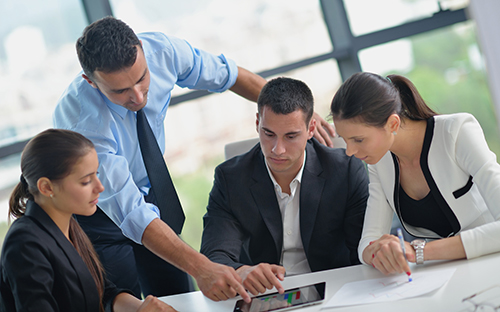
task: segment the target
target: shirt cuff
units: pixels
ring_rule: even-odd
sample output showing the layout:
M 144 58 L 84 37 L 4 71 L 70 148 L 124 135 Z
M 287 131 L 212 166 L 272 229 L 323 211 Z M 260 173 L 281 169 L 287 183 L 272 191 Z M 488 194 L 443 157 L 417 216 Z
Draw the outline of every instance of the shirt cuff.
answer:
M 218 56 L 221 60 L 223 63 L 227 65 L 228 74 L 228 78 L 226 84 L 220 88 L 218 89 L 210 89 L 207 91 L 212 92 L 220 92 L 218 93 L 225 91 L 233 86 L 236 82 L 238 75 L 238 68 L 236 64 L 233 60 L 229 59 L 228 59 L 222 54 Z
M 159 210 L 156 206 L 152 204 L 146 203 L 145 207 L 136 208 L 129 213 L 127 215 L 120 226 L 124 235 L 135 242 L 142 245 L 142 239 L 144 232 L 146 228 L 152 221 L 160 216 Z

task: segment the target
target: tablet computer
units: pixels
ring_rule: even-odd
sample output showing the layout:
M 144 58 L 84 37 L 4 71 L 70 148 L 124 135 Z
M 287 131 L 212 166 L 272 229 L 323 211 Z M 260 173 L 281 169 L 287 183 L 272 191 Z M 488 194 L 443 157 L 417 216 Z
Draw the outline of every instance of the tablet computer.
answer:
M 280 311 L 278 312 L 287 311 L 296 308 L 320 303 L 324 300 L 326 283 L 324 282 L 314 284 L 295 288 L 286 290 L 283 294 L 275 293 L 260 295 L 252 298 L 252 302 L 248 303 L 241 299 L 237 301 L 233 311 L 236 312 L 263 312 Z

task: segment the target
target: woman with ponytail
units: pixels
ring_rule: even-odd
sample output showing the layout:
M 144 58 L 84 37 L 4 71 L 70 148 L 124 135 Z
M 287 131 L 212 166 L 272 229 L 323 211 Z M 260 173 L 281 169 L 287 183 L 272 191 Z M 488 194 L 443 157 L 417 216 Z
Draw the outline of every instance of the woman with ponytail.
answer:
M 104 189 L 97 176 L 98 160 L 92 142 L 76 132 L 64 130 L 49 129 L 35 136 L 26 146 L 21 157 L 21 177 L 10 198 L 9 208 L 11 217 L 16 219 L 11 226 L 5 238 L 2 249 L 0 267 L 0 311 L 84 311 L 88 312 L 109 311 L 176 311 L 152 295 L 142 302 L 124 290 L 119 290 L 107 281 L 100 263 L 90 241 L 73 217 L 74 214 L 90 216 L 96 211 L 99 195 Z
M 367 163 L 370 178 L 369 195 L 362 236 L 358 249 L 361 261 L 385 273 L 411 273 L 402 251 L 398 237 L 389 234 L 394 213 L 398 216 L 404 229 L 418 239 L 404 243 L 408 261 L 420 264 L 427 260 L 469 259 L 500 251 L 500 168 L 494 153 L 490 151 L 479 123 L 472 115 L 465 113 L 439 115 L 428 107 L 410 80 L 398 75 L 391 75 L 385 78 L 375 74 L 363 72 L 355 74 L 345 81 L 333 98 L 331 110 L 337 133 L 345 139 L 347 155 L 353 155 Z

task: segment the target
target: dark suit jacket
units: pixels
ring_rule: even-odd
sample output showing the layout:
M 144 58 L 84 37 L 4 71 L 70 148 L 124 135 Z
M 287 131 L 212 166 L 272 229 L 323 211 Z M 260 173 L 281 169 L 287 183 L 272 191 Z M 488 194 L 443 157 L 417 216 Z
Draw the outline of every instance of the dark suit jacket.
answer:
M 279 264 L 282 250 L 283 238 L 283 222 L 273 184 L 265 165 L 265 161 L 259 143 L 247 153 L 233 158 L 218 166 L 215 171 L 215 179 L 204 220 L 204 227 L 201 251 L 213 261 L 237 268 L 244 264 L 254 265 L 260 263 Z M 358 158 L 345 156 L 345 149 L 333 149 L 323 146 L 313 139 L 306 146 L 306 161 L 300 189 L 300 229 L 305 253 L 312 271 L 330 269 L 359 264 L 357 248 L 361 235 L 368 194 L 368 177 L 364 166 Z
M 99 299 L 96 285 L 87 267 L 76 250 L 48 215 L 34 201 L 29 201 L 25 215 L 14 222 L 7 233 L 3 246 L 1 255 L 0 278 L 0 311 L 59 311 L 63 312 L 72 311 L 99 312 Z M 121 290 L 116 289 L 112 284 L 106 283 L 104 303 L 107 310 L 111 311 L 111 305 L 114 298 Z

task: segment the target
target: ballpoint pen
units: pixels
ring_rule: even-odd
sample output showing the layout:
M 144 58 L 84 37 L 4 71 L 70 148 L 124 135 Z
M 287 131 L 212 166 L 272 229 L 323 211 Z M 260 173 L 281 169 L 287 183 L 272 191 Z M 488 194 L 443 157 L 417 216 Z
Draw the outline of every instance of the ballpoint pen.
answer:
M 400 228 L 398 228 L 397 231 L 398 237 L 400 241 L 401 247 L 406 261 L 407 261 L 406 257 L 405 246 L 402 232 Z M 411 274 L 410 272 L 407 272 L 408 276 L 408 281 L 410 282 L 412 281 Z

